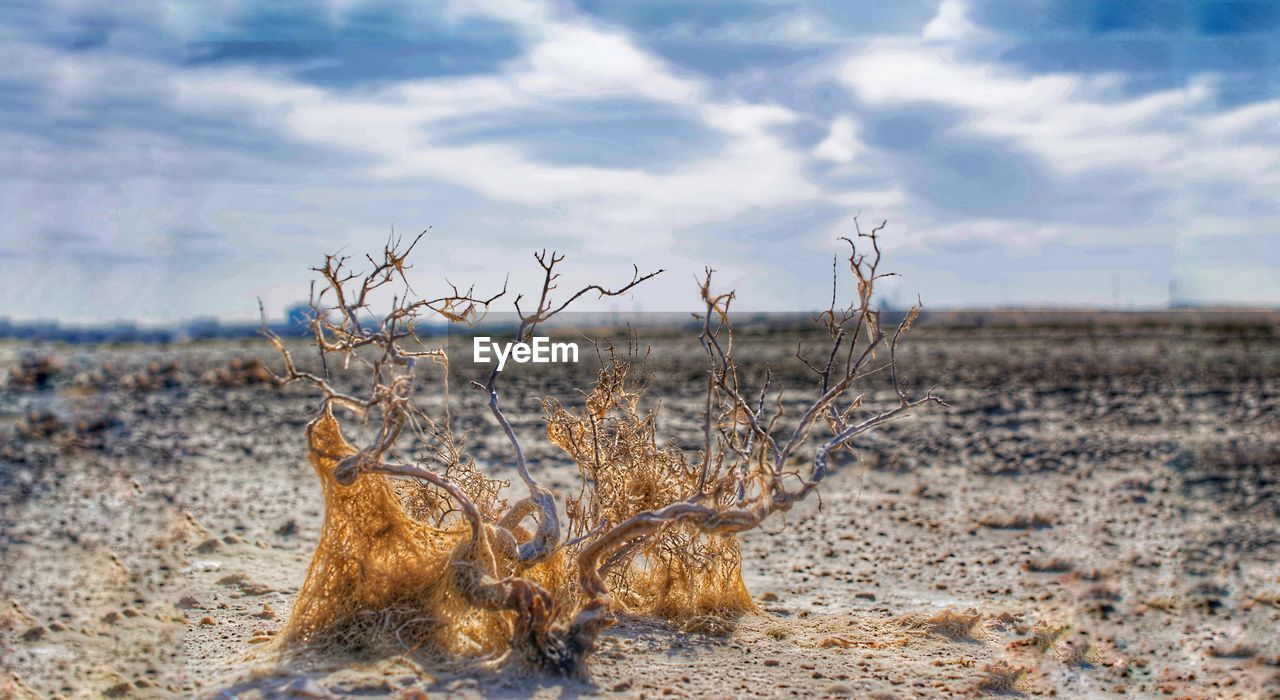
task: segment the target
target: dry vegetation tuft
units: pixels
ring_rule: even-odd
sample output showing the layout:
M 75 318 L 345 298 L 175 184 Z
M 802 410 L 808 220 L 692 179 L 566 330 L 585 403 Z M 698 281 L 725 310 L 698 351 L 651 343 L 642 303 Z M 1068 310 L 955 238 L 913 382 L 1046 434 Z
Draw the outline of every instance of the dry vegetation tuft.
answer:
M 1051 515 L 1036 513 L 997 513 L 985 515 L 979 519 L 978 524 L 982 526 L 994 529 L 1003 529 L 1018 530 L 1051 528 L 1055 525 L 1055 520 Z
M 242 358 L 236 357 L 231 359 L 222 367 L 208 370 L 201 376 L 201 380 L 204 384 L 223 388 L 274 383 L 274 376 L 270 370 L 261 360 L 254 358 Z
M 910 629 L 956 641 L 982 641 L 989 635 L 985 625 L 985 617 L 975 609 L 971 608 L 963 611 L 944 609 L 931 615 L 915 614 L 906 616 L 902 621 Z
M 1028 669 L 1013 665 L 1006 661 L 999 661 L 984 667 L 982 679 L 976 684 L 975 690 L 982 693 L 996 695 L 1021 695 L 1024 691 L 1029 673 Z
M 57 377 L 64 371 L 64 365 L 56 356 L 41 354 L 27 353 L 20 358 L 17 365 L 9 369 L 8 381 L 9 387 L 20 390 L 40 390 L 49 388 Z
M 19 438 L 30 441 L 46 441 L 63 448 L 101 449 L 105 443 L 105 433 L 115 427 L 116 422 L 108 417 L 102 416 L 66 421 L 53 412 L 31 409 L 16 426 L 15 435 Z
M 422 236 L 405 245 L 392 240 L 367 273 L 352 272 L 349 258 L 329 256 L 317 270 L 323 282 L 313 296 L 313 340 L 322 360 L 323 373 L 299 371 L 285 343 L 264 329 L 283 361 L 283 372 L 270 378 L 276 386 L 307 383 L 322 394 L 320 412 L 309 425 L 310 461 L 323 489 L 327 509 L 322 534 L 290 619 L 274 647 L 278 652 L 381 653 L 410 650 L 473 663 L 518 659 L 533 668 L 564 673 L 580 670 L 620 611 L 663 618 L 688 631 L 724 634 L 735 617 L 757 609 L 742 582 L 738 535 L 812 495 L 826 474 L 830 456 L 860 436 L 927 403 L 943 403 L 929 392 L 915 397 L 900 380 L 896 364 L 897 345 L 919 313 L 915 306 L 897 326 L 882 329 L 872 292 L 881 278 L 878 235 L 883 225 L 846 241 L 850 292 L 841 303 L 836 275 L 829 309 L 819 316 L 827 331 L 827 344 L 814 359 L 796 354 L 814 372 L 807 405 L 797 415 L 785 415 L 772 375 L 745 377 L 737 365 L 730 309 L 735 294 L 715 289 L 709 268 L 699 286 L 701 339 L 707 362 L 701 449 L 682 450 L 661 441 L 656 410 L 643 408 L 643 365 L 633 342 L 625 352 L 604 344 L 599 377 L 579 409 L 543 400 L 548 440 L 572 458 L 582 475 L 582 491 L 559 506 L 551 491 L 540 484 L 502 407 L 499 371 L 473 386 L 485 393 L 493 422 L 505 433 L 525 496 L 510 505 L 497 497 L 505 483 L 480 472 L 451 426 L 447 353 L 418 337 L 415 325 L 426 316 L 469 325 L 483 316 L 507 291 L 485 296 L 453 287 L 441 297 L 419 298 L 407 281 L 407 258 Z M 539 292 L 513 302 L 520 321 L 514 340 L 529 342 L 544 323 L 587 293 L 602 297 L 622 295 L 660 273 L 635 274 L 621 286 L 590 285 L 560 298 L 557 283 L 562 255 L 536 253 L 544 278 Z M 875 407 L 854 389 L 871 373 L 882 373 L 892 382 L 893 399 Z M 354 445 L 344 436 L 335 408 L 375 425 L 378 434 L 367 444 Z M 428 372 L 435 375 L 443 407 L 429 410 L 417 398 L 417 382 Z M 330 378 L 339 368 L 364 374 L 368 393 L 343 393 Z M 401 458 L 398 445 L 402 435 L 428 447 L 418 461 Z M 390 294 L 389 312 L 372 316 L 373 299 Z M 406 494 L 393 478 L 412 480 L 412 491 Z M 970 636 L 978 620 L 965 618 Z

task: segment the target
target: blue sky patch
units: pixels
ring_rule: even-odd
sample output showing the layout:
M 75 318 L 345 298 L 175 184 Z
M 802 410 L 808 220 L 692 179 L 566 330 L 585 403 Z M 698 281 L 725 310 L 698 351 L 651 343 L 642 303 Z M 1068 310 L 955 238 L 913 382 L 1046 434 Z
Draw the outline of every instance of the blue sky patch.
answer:
M 0 275 L 0 291 L 17 315 L 82 320 L 255 316 L 257 297 L 280 311 L 297 300 L 310 268 L 325 251 L 376 249 L 390 232 L 434 228 L 432 254 L 414 273 L 426 288 L 445 270 L 456 283 L 502 284 L 510 259 L 513 284 L 537 281 L 514 252 L 553 246 L 570 253 L 575 276 L 600 280 L 630 266 L 670 267 L 673 279 L 692 280 L 706 264 L 726 269 L 746 309 L 799 310 L 824 302 L 812 271 L 825 269 L 855 216 L 888 221 L 888 265 L 904 272 L 899 294 L 939 305 L 1025 304 L 1159 307 L 1174 302 L 1280 305 L 1280 277 L 1268 273 L 1280 253 L 1280 3 L 1258 0 L 910 0 L 713 0 L 706 2 L 603 0 L 477 2 L 389 0 L 57 3 L 18 0 L 0 10 L 0 257 L 41 260 Z M 655 311 L 691 308 L 691 286 L 655 285 L 627 301 Z

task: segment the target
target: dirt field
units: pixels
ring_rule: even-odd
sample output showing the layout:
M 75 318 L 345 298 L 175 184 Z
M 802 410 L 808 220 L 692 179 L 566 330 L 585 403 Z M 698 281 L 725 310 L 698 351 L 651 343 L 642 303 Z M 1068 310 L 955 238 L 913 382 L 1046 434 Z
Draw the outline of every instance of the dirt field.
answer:
M 414 696 L 413 691 L 471 696 L 743 696 L 970 697 L 984 692 L 1067 697 L 1280 697 L 1280 318 L 1265 323 L 1214 329 L 1161 321 L 1084 327 L 919 327 L 899 358 L 914 386 L 935 386 L 954 408 L 931 408 L 868 438 L 824 483 L 821 498 L 744 537 L 745 581 L 766 614 L 687 632 L 651 620 L 627 619 L 606 634 L 587 678 L 533 677 L 506 666 L 476 676 L 406 656 L 333 666 L 276 667 L 259 651 L 284 624 L 318 536 L 323 503 L 306 455 L 303 427 L 316 411 L 316 397 L 301 388 L 209 387 L 200 378 L 241 356 L 273 359 L 265 342 L 129 348 L 45 348 L 62 365 L 44 381 L 5 384 L 0 405 L 0 646 L 0 696 L 257 697 Z M 548 393 L 571 403 L 595 362 L 585 355 L 580 366 L 521 367 L 505 377 L 505 400 L 538 470 L 553 488 L 576 493 L 575 470 L 544 438 L 538 397 Z M 693 345 L 654 341 L 652 394 L 663 397 L 662 431 L 679 445 L 697 446 L 700 364 Z M 510 470 L 500 433 L 459 378 L 453 389 L 475 455 L 492 475 Z M 779 367 L 801 405 L 813 390 L 793 360 L 794 338 L 780 334 L 740 337 L 740 356 Z M 0 367 L 17 366 L 26 348 L 0 345 Z M 50 411 L 58 423 L 28 415 Z M 880 385 L 869 398 L 888 398 Z

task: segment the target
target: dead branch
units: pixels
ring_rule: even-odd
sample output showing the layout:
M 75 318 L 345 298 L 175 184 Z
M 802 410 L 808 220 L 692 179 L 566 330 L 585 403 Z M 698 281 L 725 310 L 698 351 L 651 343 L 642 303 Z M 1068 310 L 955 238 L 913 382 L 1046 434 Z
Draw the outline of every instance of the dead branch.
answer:
M 489 409 L 504 431 L 512 448 L 518 473 L 528 491 L 527 501 L 536 511 L 537 528 L 532 539 L 520 545 L 519 554 L 520 562 L 532 564 L 545 560 L 559 547 L 561 536 L 559 518 L 553 494 L 539 484 L 529 472 L 524 452 L 513 428 L 501 409 L 497 385 L 500 373 L 495 365 L 483 388 L 487 392 Z M 536 308 L 528 314 L 519 306 L 523 295 L 516 296 L 514 304 L 521 322 L 515 335 L 517 342 L 527 342 L 532 338 L 538 325 L 547 321 L 564 310 L 573 302 L 589 292 L 595 291 L 599 298 L 619 296 L 628 292 L 640 284 L 662 273 L 663 269 L 643 275 L 633 265 L 633 278 L 627 283 L 612 290 L 596 284 L 584 286 L 559 305 L 554 304 L 551 293 L 557 289 L 556 280 L 560 277 L 555 267 L 564 260 L 564 256 L 544 250 L 534 255 L 543 272 L 543 281 Z
M 871 307 L 875 283 L 889 274 L 879 272 L 881 224 L 867 234 L 857 230 L 858 240 L 868 242 L 870 250 L 864 253 L 853 239 L 843 239 L 850 245 L 849 268 L 855 280 L 855 294 L 845 306 L 837 308 L 834 290 L 830 307 L 817 317 L 825 325 L 831 340 L 824 365 L 816 366 L 797 354 L 819 377 L 820 394 L 801 415 L 788 434 L 777 435 L 777 415 L 766 415 L 765 400 L 772 377 L 767 372 L 760 396 L 751 402 L 743 393 L 735 358 L 729 308 L 734 294 L 712 292 L 712 272 L 709 268 L 700 289 L 705 308 L 700 339 L 709 361 L 703 428 L 704 439 L 696 490 L 685 500 L 631 515 L 584 546 L 577 555 L 579 586 L 585 596 L 569 626 L 569 635 L 579 647 L 591 649 L 596 635 L 611 623 L 612 600 L 602 576 L 603 560 L 612 565 L 617 552 L 674 525 L 691 526 L 706 535 L 730 535 L 759 526 L 775 512 L 787 510 L 813 492 L 827 473 L 830 454 L 860 436 L 929 403 L 946 404 L 930 392 L 913 399 L 898 378 L 896 349 L 899 341 L 917 317 L 921 306 L 913 306 L 889 339 L 889 368 L 898 404 L 855 422 L 852 413 L 863 405 L 861 394 L 841 410 L 838 405 L 859 379 L 869 374 L 868 365 L 888 337 L 880 326 L 879 312 Z M 817 449 L 808 474 L 797 487 L 787 488 L 782 477 L 792 472 L 789 461 L 818 429 L 824 416 L 831 432 Z M 731 501 L 721 495 L 733 494 Z
M 355 273 L 348 257 L 328 256 L 320 268 L 321 288 L 312 294 L 310 330 L 324 371 L 319 375 L 298 369 L 287 345 L 264 326 L 263 332 L 282 358 L 284 373 L 271 375 L 275 385 L 307 384 L 321 392 L 328 423 L 312 436 L 312 462 L 325 485 L 327 507 L 342 498 L 343 508 L 326 508 L 325 536 L 351 553 L 362 547 L 391 553 L 363 560 L 322 560 L 318 551 L 297 609 L 319 610 L 314 596 L 348 595 L 347 607 L 425 608 L 403 624 L 380 626 L 400 632 L 437 612 L 443 617 L 485 613 L 491 617 L 468 618 L 466 630 L 504 629 L 506 650 L 541 668 L 562 672 L 580 669 L 621 605 L 670 616 L 755 610 L 742 582 L 736 534 L 756 527 L 814 493 L 828 472 L 831 455 L 863 435 L 941 398 L 913 395 L 897 371 L 898 345 L 919 315 L 917 303 L 889 335 L 873 303 L 875 284 L 892 273 L 880 272 L 882 223 L 865 234 L 856 220 L 847 260 L 853 290 L 841 303 L 839 269 L 834 263 L 831 302 L 815 319 L 826 328 L 827 344 L 812 362 L 798 343 L 796 355 L 815 375 L 816 396 L 793 417 L 782 411 L 782 391 L 769 367 L 753 390 L 738 363 L 730 310 L 735 293 L 715 291 L 710 267 L 700 282 L 700 341 L 707 364 L 701 449 L 687 453 L 658 439 L 656 409 L 643 412 L 634 379 L 635 349 L 625 360 L 608 344 L 598 380 L 578 412 L 544 399 L 548 438 L 570 455 L 583 475 L 583 491 L 565 502 L 569 538 L 564 539 L 555 496 L 531 474 L 522 443 L 502 407 L 496 366 L 483 384 L 488 407 L 506 437 L 528 496 L 507 507 L 499 501 L 497 482 L 479 473 L 452 431 L 448 402 L 448 357 L 443 347 L 427 346 L 414 329 L 429 314 L 453 323 L 475 324 L 507 290 L 486 296 L 450 284 L 447 295 L 418 298 L 406 275 L 408 255 L 423 238 L 389 240 L 380 259 L 366 255 L 369 272 Z M 522 308 L 523 295 L 516 296 L 517 342 L 530 342 L 539 327 L 589 293 L 601 298 L 623 295 L 663 271 L 634 275 L 619 287 L 590 284 L 556 300 L 562 255 L 544 250 L 534 256 L 544 274 L 533 309 Z M 445 404 L 440 416 L 431 414 L 416 399 L 417 363 L 426 358 L 440 367 Z M 359 448 L 344 442 L 328 409 L 336 404 L 376 423 L 376 435 Z M 855 389 L 861 380 L 887 369 L 897 401 L 873 411 Z M 388 478 L 411 479 L 418 487 L 430 525 L 407 518 Z M 344 370 L 356 364 L 370 379 L 366 392 L 339 392 L 330 376 L 330 354 Z M 426 446 L 418 464 L 405 463 L 394 454 L 406 430 Z M 339 618 L 327 613 L 307 618 L 305 638 Z M 378 317 L 370 309 L 392 288 L 390 310 Z M 363 508 L 378 511 L 364 531 L 354 525 Z M 807 471 L 795 456 L 816 442 Z M 360 583 L 342 578 L 351 566 L 358 566 Z

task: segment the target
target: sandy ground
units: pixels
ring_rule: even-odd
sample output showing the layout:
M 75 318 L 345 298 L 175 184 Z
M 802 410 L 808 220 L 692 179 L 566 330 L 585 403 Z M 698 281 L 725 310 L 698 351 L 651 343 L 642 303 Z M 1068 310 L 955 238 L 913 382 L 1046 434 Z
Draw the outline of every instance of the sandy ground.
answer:
M 45 389 L 5 385 L 0 428 L 0 657 L 0 697 L 196 697 L 477 696 L 743 696 L 970 697 L 984 693 L 1071 697 L 1280 697 L 1280 337 L 1270 328 L 935 329 L 925 324 L 902 353 L 914 385 L 936 385 L 955 407 L 928 410 L 867 439 L 825 483 L 821 498 L 743 537 L 746 584 L 766 611 L 714 630 L 682 631 L 657 621 L 627 618 L 606 634 L 586 678 L 542 677 L 507 668 L 470 674 L 408 656 L 338 667 L 272 665 L 259 651 L 286 621 L 321 524 L 323 503 L 305 455 L 303 427 L 315 411 L 316 399 L 303 389 L 207 388 L 199 376 L 241 356 L 270 357 L 263 343 L 209 344 L 168 348 L 47 348 L 63 365 Z M 507 377 L 507 402 L 538 470 L 554 488 L 577 491 L 572 465 L 544 440 L 536 397 L 547 392 L 568 401 L 585 374 L 541 368 Z M 685 353 L 655 346 L 653 392 L 664 397 L 663 431 L 679 444 L 696 445 L 698 363 Z M 495 473 L 507 468 L 504 446 L 469 391 L 455 389 L 476 456 Z M 741 340 L 754 360 L 786 365 L 794 341 L 768 336 Z M 51 411 L 65 423 L 48 437 L 18 434 L 30 411 Z M 0 366 L 13 366 L 26 348 L 0 345 Z M 799 374 L 783 375 L 799 387 L 789 401 L 802 403 L 808 391 Z M 148 381 L 120 379 L 155 362 Z

